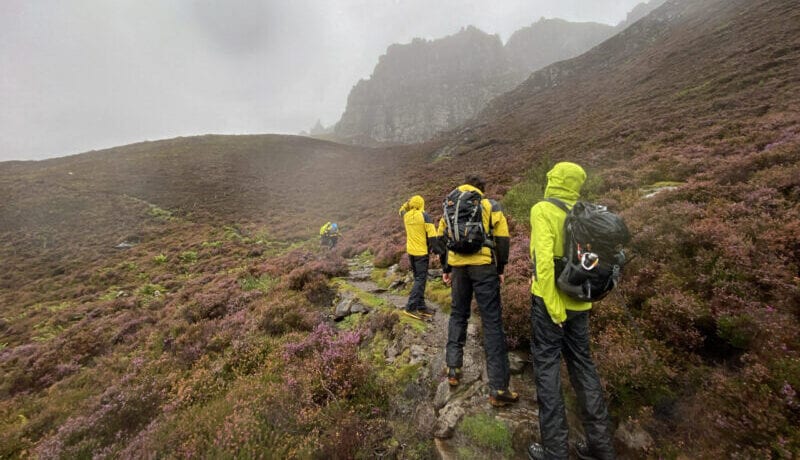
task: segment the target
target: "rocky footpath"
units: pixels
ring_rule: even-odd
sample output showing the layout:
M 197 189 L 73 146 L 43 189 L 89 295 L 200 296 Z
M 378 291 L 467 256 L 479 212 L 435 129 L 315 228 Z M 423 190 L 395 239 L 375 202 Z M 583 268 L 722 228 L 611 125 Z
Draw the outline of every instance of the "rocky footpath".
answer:
M 411 364 L 422 364 L 417 382 L 403 393 L 413 402 L 403 413 L 418 432 L 430 434 L 434 441 L 436 452 L 441 459 L 462 459 L 467 452 L 473 457 L 498 454 L 476 443 L 460 429 L 462 421 L 471 416 L 485 415 L 505 425 L 509 433 L 511 446 L 505 450 L 504 458 L 526 459 L 527 444 L 539 438 L 539 421 L 532 367 L 529 353 L 522 351 L 510 351 L 511 388 L 520 393 L 520 402 L 503 408 L 495 408 L 488 403 L 488 380 L 482 343 L 480 317 L 475 313 L 470 320 L 464 358 L 463 376 L 460 386 L 451 388 L 445 377 L 445 361 L 444 350 L 449 316 L 441 311 L 441 306 L 428 302 L 437 312 L 422 331 L 407 326 L 385 350 L 386 364 L 392 363 L 407 351 Z M 354 259 L 349 262 L 350 270 L 347 280 L 349 285 L 380 298 L 386 305 L 399 311 L 404 307 L 407 297 L 379 286 L 372 280 L 372 265 L 366 261 Z M 622 458 L 639 458 L 652 446 L 653 440 L 643 429 L 625 421 L 617 427 L 616 436 Z M 341 291 L 335 304 L 335 316 L 369 312 L 369 307 L 360 303 L 351 292 Z M 567 405 L 571 436 L 577 439 L 581 432 L 579 418 Z M 401 288 L 412 283 L 410 273 L 397 277 L 391 287 Z M 430 270 L 429 277 L 440 277 L 440 271 Z M 391 267 L 388 273 L 397 273 L 397 267 Z
M 441 312 L 440 306 L 427 302 L 438 311 L 422 332 L 409 327 L 387 347 L 385 354 L 388 364 L 408 350 L 412 363 L 422 363 L 415 399 L 416 407 L 410 408 L 408 414 L 416 429 L 430 434 L 434 441 L 439 457 L 444 459 L 459 458 L 459 448 L 470 447 L 470 440 L 458 430 L 460 422 L 469 415 L 486 414 L 505 424 L 511 434 L 513 458 L 525 458 L 525 447 L 538 434 L 538 418 L 529 359 L 526 353 L 512 352 L 510 356 L 512 372 L 512 388 L 521 394 L 520 403 L 504 408 L 495 408 L 488 403 L 488 389 L 484 355 L 478 314 L 472 317 L 468 330 L 468 339 L 466 344 L 462 383 L 457 388 L 451 388 L 445 378 L 444 346 L 446 342 L 448 315 Z M 347 280 L 350 285 L 379 297 L 398 311 L 404 307 L 407 297 L 380 287 L 371 278 L 371 265 L 353 259 L 350 263 L 350 274 Z M 369 307 L 359 304 L 349 292 L 342 292 L 334 308 L 341 313 L 348 304 L 352 312 L 359 312 Z M 401 287 L 405 283 L 411 283 L 410 277 L 406 277 L 394 286 Z

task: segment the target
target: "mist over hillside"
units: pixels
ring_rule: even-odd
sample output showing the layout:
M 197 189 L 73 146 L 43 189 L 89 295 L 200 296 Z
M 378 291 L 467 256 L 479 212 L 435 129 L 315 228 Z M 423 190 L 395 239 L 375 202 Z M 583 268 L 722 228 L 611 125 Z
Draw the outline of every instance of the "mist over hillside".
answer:
M 414 39 L 410 44 L 390 46 L 380 59 L 369 79 L 359 81 L 351 90 L 344 114 L 333 129 L 338 141 L 367 145 L 378 143 L 409 143 L 426 141 L 439 132 L 454 128 L 471 119 L 492 99 L 513 88 L 535 71 L 552 63 L 578 56 L 639 20 L 664 1 L 652 0 L 638 5 L 616 27 L 592 22 L 571 22 L 560 19 L 542 19 L 514 32 L 504 45 L 497 35 L 491 35 L 469 25 L 456 34 L 435 40 Z
M 370 148 L 293 136 L 200 136 L 141 143 L 45 161 L 0 163 L 0 312 L 0 458 L 264 457 L 269 458 L 433 458 L 447 445 L 466 457 L 525 458 L 525 445 L 539 436 L 530 365 L 514 381 L 524 392 L 525 410 L 488 409 L 481 372 L 476 372 L 467 397 L 441 392 L 442 323 L 421 323 L 398 315 L 392 299 L 405 300 L 404 280 L 409 270 L 397 207 L 415 193 L 423 195 L 434 218 L 440 217 L 440 200 L 471 171 L 488 178 L 487 195 L 500 201 L 508 217 L 513 242 L 501 299 L 509 346 L 525 358 L 530 343 L 529 211 L 542 195 L 546 171 L 558 160 L 583 164 L 589 175 L 582 198 L 607 205 L 625 218 L 634 238 L 627 249 L 632 257 L 618 289 L 592 309 L 592 348 L 609 400 L 620 458 L 796 458 L 800 453 L 798 389 L 800 384 L 800 85 L 800 14 L 793 0 L 670 0 L 583 55 L 543 67 L 493 99 L 475 88 L 484 108 L 423 144 Z M 504 62 L 500 39 L 471 28 L 446 39 L 394 46 L 375 70 L 383 80 L 401 83 L 433 70 L 444 82 L 477 75 L 498 81 L 484 64 Z M 412 55 L 453 52 L 475 61 L 467 73 L 412 66 Z M 343 227 L 338 248 L 328 252 L 319 247 L 318 228 L 328 220 Z M 433 279 L 427 296 L 446 312 L 449 290 Z M 368 310 L 333 323 L 334 312 L 347 300 Z M 430 80 L 406 102 L 422 104 L 424 90 L 442 98 L 449 93 Z M 363 100 L 364 123 L 378 118 L 379 108 Z M 463 415 L 447 418 L 441 399 Z M 484 52 L 464 52 L 464 42 Z M 578 431 L 570 406 L 570 429 Z

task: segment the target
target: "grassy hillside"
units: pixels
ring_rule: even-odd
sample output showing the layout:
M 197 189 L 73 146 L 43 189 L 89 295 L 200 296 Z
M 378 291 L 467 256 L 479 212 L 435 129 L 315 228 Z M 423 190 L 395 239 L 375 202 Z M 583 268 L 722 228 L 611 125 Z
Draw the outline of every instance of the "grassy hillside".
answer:
M 624 214 L 634 235 L 631 249 L 635 255 L 619 292 L 598 306 L 595 321 L 595 351 L 618 421 L 630 417 L 656 434 L 660 456 L 694 451 L 705 457 L 727 457 L 736 452 L 748 457 L 795 456 L 800 448 L 796 427 L 800 418 L 795 393 L 800 383 L 800 344 L 797 333 L 800 310 L 800 77 L 800 14 L 791 1 L 707 1 L 670 3 L 583 56 L 539 70 L 517 89 L 497 99 L 474 123 L 443 139 L 432 155 L 444 157 L 427 178 L 441 177 L 446 169 L 466 164 L 484 167 L 495 183 L 489 192 L 501 197 L 516 221 L 514 276 L 504 290 L 511 335 L 523 342 L 527 335 L 527 314 L 527 209 L 541 194 L 546 169 L 557 160 L 573 160 L 585 166 L 591 177 L 584 194 Z M 666 185 L 674 186 L 648 199 L 648 194 Z M 430 192 L 440 194 L 446 184 L 437 182 Z
M 527 210 L 541 194 L 544 173 L 555 160 L 583 163 L 591 176 L 584 194 L 624 214 L 634 235 L 631 263 L 619 290 L 595 308 L 593 346 L 617 422 L 642 426 L 655 437 L 653 457 L 793 457 L 800 451 L 798 390 L 800 383 L 800 114 L 800 14 L 790 0 L 669 1 L 651 15 L 581 57 L 545 68 L 485 110 L 477 121 L 428 145 L 365 150 L 311 139 L 282 136 L 209 136 L 145 143 L 43 162 L 0 164 L 0 257 L 7 268 L 0 277 L 0 457 L 30 456 L 190 456 L 236 452 L 242 456 L 347 457 L 385 452 L 392 443 L 405 445 L 407 458 L 430 455 L 428 436 L 394 422 L 414 371 L 401 363 L 387 372 L 377 363 L 396 326 L 388 315 L 336 335 L 323 325 L 332 294 L 327 281 L 347 270 L 343 258 L 370 249 L 378 266 L 396 262 L 404 246 L 396 211 L 401 200 L 421 192 L 437 216 L 439 199 L 469 171 L 480 171 L 490 179 L 489 195 L 502 199 L 512 219 L 512 260 L 503 294 L 510 343 L 524 348 L 529 338 Z M 337 254 L 317 253 L 315 232 L 325 220 L 338 220 L 346 232 Z M 113 248 L 124 240 L 136 245 L 124 251 Z
M 337 353 L 336 342 L 313 345 L 303 335 L 325 322 L 333 294 L 326 281 L 347 271 L 339 253 L 318 254 L 317 230 L 327 220 L 338 221 L 344 232 L 342 254 L 349 255 L 366 250 L 358 223 L 396 212 L 398 190 L 404 187 L 402 173 L 413 156 L 345 146 L 311 139 L 285 136 L 205 136 L 144 143 L 48 161 L 0 163 L 0 258 L 5 266 L 0 283 L 0 421 L 3 425 L 0 458 L 23 456 L 138 456 L 142 451 L 187 455 L 218 451 L 261 452 L 266 442 L 275 456 L 354 449 L 361 444 L 342 447 L 325 430 L 339 427 L 330 420 L 353 420 L 355 440 L 367 435 L 371 422 L 357 423 L 361 414 L 380 420 L 371 410 L 386 406 L 382 380 L 355 353 L 343 356 L 337 379 L 351 380 L 355 390 L 346 389 L 317 401 L 318 380 L 308 381 L 315 366 L 329 365 L 331 356 L 294 352 L 296 358 L 283 358 L 298 343 Z M 264 414 L 299 414 L 275 426 L 263 420 Z M 362 410 L 338 400 L 364 392 Z M 260 426 L 258 435 L 245 431 L 248 424 Z M 134 246 L 125 250 L 114 248 L 123 241 Z M 247 396 L 255 399 L 244 409 L 240 404 Z M 359 341 L 341 344 L 350 351 Z M 227 422 L 232 432 L 218 432 Z

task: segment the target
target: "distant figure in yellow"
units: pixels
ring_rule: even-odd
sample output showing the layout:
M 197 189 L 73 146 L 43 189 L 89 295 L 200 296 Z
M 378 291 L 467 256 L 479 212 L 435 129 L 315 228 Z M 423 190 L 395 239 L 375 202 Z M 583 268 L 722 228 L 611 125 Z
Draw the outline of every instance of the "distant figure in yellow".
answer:
M 326 248 L 332 249 L 337 245 L 338 239 L 340 235 L 338 224 L 330 222 L 326 222 L 320 229 L 321 246 Z

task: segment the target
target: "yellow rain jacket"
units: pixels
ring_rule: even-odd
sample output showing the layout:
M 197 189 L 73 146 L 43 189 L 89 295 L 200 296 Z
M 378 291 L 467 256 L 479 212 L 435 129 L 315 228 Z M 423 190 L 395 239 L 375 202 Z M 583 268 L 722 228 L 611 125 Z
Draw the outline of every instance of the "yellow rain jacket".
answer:
M 508 225 L 499 202 L 485 198 L 481 199 L 483 227 L 490 233 L 495 245 L 494 256 L 492 249 L 485 247 L 475 254 L 461 254 L 451 251 L 447 252 L 446 263 L 443 259 L 444 272 L 449 272 L 449 266 L 485 265 L 496 263 L 498 274 L 503 274 L 504 268 L 508 261 L 510 240 Z M 437 233 L 443 240 L 446 236 L 446 223 L 444 217 L 440 220 Z M 483 192 L 474 186 L 466 184 L 458 187 L 459 191 L 476 191 L 483 196 Z
M 334 229 L 332 223 L 330 222 L 326 222 L 320 229 L 320 233 L 319 231 L 320 236 L 338 236 L 339 232 L 338 228 Z
M 426 255 L 434 249 L 437 236 L 435 227 L 432 219 L 424 210 L 424 200 L 420 195 L 415 195 L 400 207 L 399 214 L 403 217 L 407 239 L 407 244 L 406 246 L 408 254 L 415 256 L 422 256 Z
M 563 229 L 566 213 L 554 204 L 546 201 L 540 201 L 532 207 L 530 218 L 531 228 L 530 251 L 531 257 L 534 262 L 534 279 L 531 290 L 533 294 L 542 298 L 553 321 L 558 324 L 567 320 L 566 310 L 583 311 L 591 309 L 592 303 L 572 299 L 556 287 L 554 260 L 563 256 L 564 233 Z M 548 180 L 544 198 L 555 197 L 569 206 L 573 206 L 579 197 L 581 188 L 586 178 L 586 174 L 582 167 L 574 163 L 562 162 L 555 165 L 547 175 Z

